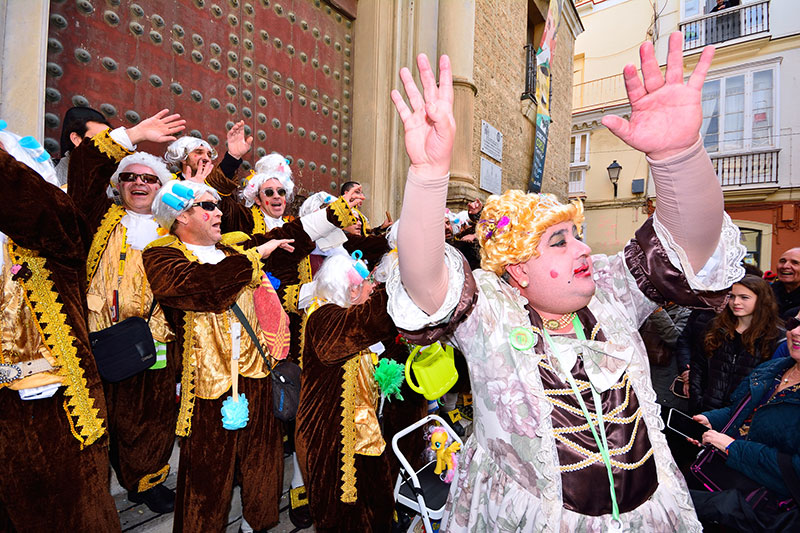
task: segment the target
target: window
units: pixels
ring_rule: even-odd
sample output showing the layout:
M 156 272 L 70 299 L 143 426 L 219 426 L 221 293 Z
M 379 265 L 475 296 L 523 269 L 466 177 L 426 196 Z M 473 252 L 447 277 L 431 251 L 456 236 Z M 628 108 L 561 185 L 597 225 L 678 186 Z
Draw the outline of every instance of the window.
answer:
M 775 104 L 776 68 L 760 68 L 745 72 L 741 72 L 717 79 L 707 80 L 703 86 L 702 95 L 703 121 L 701 129 L 706 150 L 710 153 L 723 153 L 739 151 L 747 151 L 763 147 L 772 147 L 775 141 L 774 137 L 776 113 Z
M 571 142 L 570 162 L 571 166 L 584 166 L 588 165 L 589 147 L 589 133 L 580 133 L 582 134 L 572 135 Z
M 683 0 L 683 17 L 684 19 L 696 16 L 711 13 L 717 4 L 717 0 Z M 727 7 L 734 7 L 743 2 L 736 0 L 729 0 L 723 4 Z M 747 3 L 748 0 L 746 0 L 742 3 Z

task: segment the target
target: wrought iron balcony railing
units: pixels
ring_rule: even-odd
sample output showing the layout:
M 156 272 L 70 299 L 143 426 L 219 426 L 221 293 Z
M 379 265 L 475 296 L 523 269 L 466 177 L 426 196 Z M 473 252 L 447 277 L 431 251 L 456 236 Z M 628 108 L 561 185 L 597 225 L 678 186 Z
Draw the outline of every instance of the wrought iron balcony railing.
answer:
M 741 186 L 778 183 L 778 161 L 779 149 L 762 151 L 736 155 L 711 155 L 712 163 L 722 186 Z
M 743 37 L 769 32 L 769 0 L 764 0 L 759 2 L 749 3 L 705 15 L 692 18 L 680 23 L 680 29 L 684 36 L 684 50 L 693 50 L 712 44 L 722 43 Z

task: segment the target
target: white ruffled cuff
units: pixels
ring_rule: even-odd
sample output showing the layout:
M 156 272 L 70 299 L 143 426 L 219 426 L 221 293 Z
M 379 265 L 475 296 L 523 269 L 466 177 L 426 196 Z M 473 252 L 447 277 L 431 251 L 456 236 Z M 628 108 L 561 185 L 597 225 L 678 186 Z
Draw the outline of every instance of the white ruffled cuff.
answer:
M 126 149 L 130 151 L 135 151 L 137 146 L 133 144 L 128 135 L 124 127 L 119 127 L 109 132 L 109 136 L 116 142 L 122 146 Z
M 431 326 L 446 323 L 460 300 L 465 281 L 465 275 L 462 256 L 455 248 L 445 244 L 445 262 L 448 272 L 448 287 L 443 303 L 437 311 L 429 315 L 420 309 L 411 299 L 402 283 L 400 275 L 399 264 L 395 263 L 386 282 L 387 292 L 389 297 L 387 308 L 389 314 L 398 328 L 410 331 L 416 331 Z
M 304 216 L 300 219 L 304 230 L 315 243 L 320 250 L 324 252 L 341 245 L 345 243 L 347 238 L 343 231 L 333 224 L 327 218 L 327 213 L 324 208 Z
M 744 276 L 745 272 L 742 264 L 742 260 L 746 253 L 746 247 L 740 243 L 740 229 L 733 223 L 727 213 L 723 213 L 723 223 L 717 247 L 712 255 L 701 269 L 695 273 L 685 251 L 674 240 L 669 232 L 659 221 L 655 213 L 653 226 L 656 234 L 666 251 L 670 262 L 684 273 L 691 288 L 696 291 L 718 291 L 726 289 Z

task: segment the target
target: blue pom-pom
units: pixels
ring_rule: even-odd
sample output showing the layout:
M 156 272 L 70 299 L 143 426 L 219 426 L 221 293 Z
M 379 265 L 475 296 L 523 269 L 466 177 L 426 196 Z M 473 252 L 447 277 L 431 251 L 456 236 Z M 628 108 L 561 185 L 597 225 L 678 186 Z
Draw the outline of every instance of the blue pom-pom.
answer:
M 246 426 L 249 420 L 249 414 L 248 401 L 243 393 L 239 395 L 239 401 L 237 402 L 230 396 L 224 400 L 221 410 L 223 427 L 228 430 L 237 430 Z
M 281 284 L 281 281 L 277 278 L 270 272 L 266 272 L 266 275 L 271 284 L 276 291 L 278 290 Z

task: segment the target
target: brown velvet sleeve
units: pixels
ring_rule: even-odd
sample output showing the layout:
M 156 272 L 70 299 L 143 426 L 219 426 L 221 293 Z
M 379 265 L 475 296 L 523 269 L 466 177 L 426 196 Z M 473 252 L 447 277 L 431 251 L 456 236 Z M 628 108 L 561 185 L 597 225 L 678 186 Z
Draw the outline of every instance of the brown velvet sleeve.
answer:
M 229 256 L 217 264 L 205 264 L 187 259 L 179 249 L 164 246 L 158 246 L 144 250 L 143 261 L 148 281 L 155 297 L 162 305 L 178 309 L 190 311 L 219 313 L 224 311 L 232 305 L 243 288 L 252 282 L 254 273 L 253 264 L 246 255 L 240 254 Z
M 85 216 L 93 233 L 97 230 L 105 214 L 112 202 L 105 193 L 111 178 L 122 158 L 132 153 L 114 141 L 109 134 L 109 130 L 105 130 L 90 139 L 86 139 L 72 151 L 69 159 L 68 182 L 68 193 L 78 207 Z
M 672 265 L 662 244 L 655 233 L 651 217 L 637 231 L 633 239 L 626 245 L 624 253 L 626 263 L 640 290 L 651 300 L 662 305 L 671 301 L 679 305 L 696 309 L 712 309 L 718 312 L 724 308 L 727 299 L 728 289 L 714 292 L 692 290 L 683 272 Z
M 388 298 L 384 288 L 375 291 L 367 302 L 347 308 L 342 308 L 332 304 L 324 305 L 311 314 L 306 325 L 306 343 L 312 343 L 318 356 L 323 364 L 332 365 L 340 365 L 359 351 L 392 336 L 395 329 L 391 320 L 385 311 Z
M 214 168 L 209 176 L 205 180 L 206 184 L 215 189 L 223 197 L 232 195 L 238 187 L 238 184 L 233 180 L 227 177 L 221 168 L 221 164 Z
M 304 230 L 300 217 L 295 219 L 269 231 L 264 236 L 265 241 L 272 239 L 294 239 L 292 245 L 294 249 L 293 253 L 282 249 L 277 249 L 263 262 L 264 270 L 270 272 L 284 283 L 294 283 L 298 281 L 297 270 L 298 264 L 315 249 L 315 244 Z
M 364 236 L 360 235 L 356 236 L 347 234 L 347 240 L 343 246 L 351 254 L 356 250 L 361 250 L 363 256 L 370 268 L 374 268 L 378 263 L 383 255 L 390 250 L 387 239 L 382 235 L 372 235 Z
M 20 246 L 36 251 L 53 262 L 85 269 L 85 262 L 91 238 L 85 219 L 70 197 L 57 187 L 47 182 L 36 172 L 11 156 L 7 152 L 0 150 L 0 197 L 14 202 L 0 211 L 0 230 Z
M 357 221 L 345 199 L 341 196 L 325 208 L 328 221 L 334 225 L 342 229 L 354 225 Z
M 472 311 L 478 299 L 478 292 L 476 282 L 467 262 L 462 256 L 465 277 L 464 284 L 461 295 L 455 309 L 452 314 L 450 319 L 447 323 L 429 327 L 414 331 L 403 330 L 398 328 L 405 338 L 412 343 L 422 345 L 429 345 L 446 336 L 450 335 L 458 326 Z

